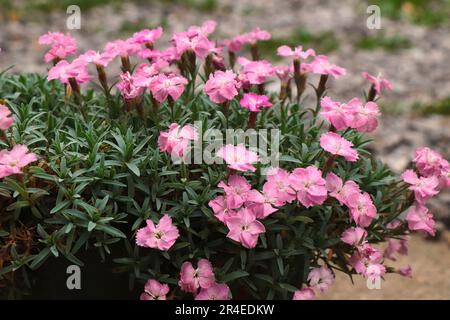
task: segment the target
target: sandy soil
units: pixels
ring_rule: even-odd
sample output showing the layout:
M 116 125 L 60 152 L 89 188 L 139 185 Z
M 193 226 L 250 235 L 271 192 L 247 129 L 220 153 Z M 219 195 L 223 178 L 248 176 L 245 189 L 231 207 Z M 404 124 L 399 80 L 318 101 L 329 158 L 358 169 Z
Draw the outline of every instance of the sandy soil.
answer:
M 377 290 L 371 290 L 367 288 L 365 280 L 361 277 L 354 277 L 354 286 L 346 275 L 341 273 L 337 274 L 336 283 L 328 292 L 320 297 L 320 299 L 386 299 L 394 300 L 405 299 L 450 299 L 450 232 L 448 232 L 438 241 L 434 241 L 426 240 L 417 234 L 411 237 L 409 249 L 409 256 L 399 258 L 399 260 L 388 265 L 400 267 L 409 264 L 413 270 L 413 278 L 411 279 L 394 274 L 387 275 L 381 285 L 381 289 Z

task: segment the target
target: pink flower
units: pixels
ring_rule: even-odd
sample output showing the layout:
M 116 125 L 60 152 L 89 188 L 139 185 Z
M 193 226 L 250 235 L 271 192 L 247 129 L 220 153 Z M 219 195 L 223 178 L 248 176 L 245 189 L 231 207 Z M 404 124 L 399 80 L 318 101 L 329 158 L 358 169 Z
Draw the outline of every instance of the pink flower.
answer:
M 69 34 L 65 35 L 59 32 L 49 32 L 39 37 L 39 45 L 52 45 L 51 49 L 46 53 L 43 60 L 47 63 L 55 59 L 62 60 L 66 58 L 67 56 L 76 54 L 77 48 L 76 42 L 74 38 Z
M 354 268 L 357 273 L 362 274 L 366 273 L 366 268 L 371 264 L 377 264 L 381 262 L 383 258 L 381 252 L 370 244 L 366 242 L 357 247 L 357 249 L 354 253 L 349 260 L 350 265 Z
M 198 294 L 195 298 L 195 300 L 229 300 L 229 295 L 230 291 L 229 286 L 223 283 L 214 283 L 208 288 L 202 288 Z
M 10 117 L 11 113 L 11 112 L 9 109 L 9 108 L 2 104 L 0 104 L 0 130 L 4 131 L 8 129 L 13 123 L 14 121 L 13 117 Z
M 157 27 L 159 28 L 148 30 L 150 29 L 145 29 L 138 32 L 134 33 L 132 39 L 131 37 L 131 41 L 132 43 L 143 44 L 148 44 L 146 43 L 152 44 L 158 39 L 162 36 L 163 31 L 162 27 Z
M 23 145 L 15 145 L 12 150 L 0 150 L 0 179 L 14 174 L 22 174 L 22 168 L 33 162 L 37 160 L 36 155 L 28 152 L 28 148 Z
M 352 148 L 353 143 L 343 138 L 339 135 L 333 132 L 329 132 L 321 135 L 320 140 L 320 146 L 326 151 L 334 155 L 339 155 L 344 157 L 347 161 L 354 162 L 358 160 L 358 154 L 356 150 Z
M 280 203 L 280 206 L 286 203 L 291 203 L 296 197 L 296 193 L 291 187 L 289 181 L 289 172 L 280 168 L 276 168 L 268 171 L 267 178 L 267 182 L 264 184 L 263 189 Z
M 220 104 L 233 99 L 238 93 L 239 83 L 236 78 L 236 75 L 231 70 L 223 71 L 214 71 L 214 74 L 210 74 L 209 78 L 204 87 L 205 92 L 213 102 Z
M 271 38 L 271 34 L 268 32 L 259 28 L 260 27 L 256 27 L 255 29 L 248 33 L 246 33 L 240 36 L 240 38 L 243 43 L 247 43 L 253 45 L 257 43 L 257 41 L 265 40 L 269 40 Z
M 126 57 L 131 56 L 136 54 L 141 50 L 141 46 L 139 44 L 132 42 L 132 39 L 124 40 L 119 39 L 109 42 L 105 45 L 104 52 L 106 54 L 109 56 L 115 57 L 119 56 L 120 57 Z
M 88 51 L 78 57 L 78 59 L 86 62 L 87 63 L 92 63 L 99 66 L 106 67 L 114 58 L 113 54 L 107 53 L 100 53 L 93 50 L 88 50 Z
M 306 208 L 316 205 L 321 205 L 325 201 L 327 197 L 326 182 L 322 177 L 322 173 L 319 169 L 314 166 L 310 166 L 306 168 L 298 168 L 293 171 L 289 177 L 289 182 L 291 186 L 297 193 L 297 198 L 303 206 L 308 207 Z
M 248 192 L 246 206 L 255 213 L 257 218 L 262 219 L 279 210 L 273 206 L 280 206 L 283 204 L 279 202 L 268 191 L 263 189 L 262 193 L 256 190 L 251 190 Z
M 84 83 L 90 80 L 90 77 L 87 70 L 87 62 L 80 59 L 76 59 L 71 63 L 64 60 L 60 61 L 54 66 L 49 70 L 47 79 L 50 80 L 58 79 L 61 82 L 65 84 L 69 84 L 69 79 L 74 78 L 78 84 Z
M 260 95 L 253 93 L 246 93 L 240 101 L 241 106 L 242 106 L 246 108 L 252 112 L 259 112 L 261 111 L 260 107 L 271 107 L 273 103 L 270 103 L 269 98 L 265 95 Z
M 342 130 L 348 128 L 349 124 L 353 118 L 353 113 L 354 111 L 352 107 L 347 104 L 343 104 L 334 101 L 326 96 L 321 99 L 321 104 L 322 110 L 321 108 L 320 114 L 334 126 L 338 130 Z
M 409 230 L 414 231 L 423 231 L 427 233 L 432 236 L 436 235 L 435 234 L 435 222 L 433 219 L 433 215 L 429 213 L 429 211 L 424 205 L 417 204 L 409 208 L 406 215 L 406 221 L 408 222 L 408 226 Z
M 228 180 L 228 184 L 222 181 L 218 185 L 218 187 L 223 188 L 225 192 L 226 196 L 227 207 L 232 209 L 236 209 L 242 206 L 247 199 L 248 192 L 251 190 L 251 186 L 245 178 L 241 176 L 237 175 L 231 175 Z
M 156 280 L 152 279 L 149 279 L 145 285 L 144 290 L 144 291 L 140 296 L 140 300 L 166 300 L 166 295 L 168 294 L 169 290 L 169 286 L 166 284 L 162 284 Z
M 388 245 L 386 249 L 384 251 L 383 256 L 391 260 L 396 261 L 395 254 L 398 253 L 401 255 L 408 255 L 408 240 L 406 239 L 397 239 L 391 238 L 389 239 L 388 240 Z
M 133 74 L 133 84 L 136 86 L 144 88 L 150 87 L 151 82 L 152 82 L 155 77 L 159 72 L 160 69 L 158 64 L 154 63 L 150 65 L 143 63 L 136 67 L 136 68 Z
M 235 241 L 239 242 L 246 248 L 254 248 L 256 245 L 258 240 L 259 234 L 263 233 L 266 231 L 264 226 L 261 222 L 257 220 L 254 212 L 246 208 L 242 208 L 242 209 L 238 211 L 236 215 L 230 217 L 226 220 L 226 224 L 229 230 L 227 237 Z
M 282 83 L 286 83 L 293 77 L 293 73 L 291 67 L 289 66 L 276 66 L 275 69 L 275 73 Z
M 439 192 L 438 188 L 439 184 L 439 180 L 435 176 L 425 177 L 418 177 L 416 173 L 412 170 L 406 170 L 402 175 L 402 179 L 408 184 L 410 184 L 409 190 L 413 190 L 416 201 L 420 204 L 425 204 L 428 199 L 438 194 Z
M 350 194 L 356 193 L 360 193 L 360 189 L 358 185 L 354 181 L 350 180 L 346 181 L 345 185 L 340 177 L 331 172 L 326 175 L 326 187 L 331 196 L 338 200 L 341 205 L 349 206 L 348 198 Z
M 198 134 L 195 128 L 190 125 L 186 125 L 183 127 L 176 123 L 172 123 L 169 127 L 169 130 L 165 132 L 160 132 L 158 143 L 160 151 L 169 153 L 172 157 L 182 157 L 185 155 L 190 142 L 188 141 L 198 140 Z
M 150 89 L 154 97 L 157 101 L 161 103 L 166 100 L 169 95 L 175 102 L 181 96 L 185 88 L 185 86 L 188 82 L 186 78 L 180 76 L 173 73 L 167 74 L 169 75 L 160 74 L 154 78 L 150 83 Z
M 386 79 L 382 77 L 380 73 L 376 77 L 372 75 L 367 72 L 362 72 L 362 76 L 368 80 L 373 83 L 375 91 L 376 91 L 379 96 L 381 93 L 382 88 L 386 89 L 387 90 L 392 90 L 392 86 L 390 82 Z
M 122 95 L 125 100 L 131 100 L 141 96 L 145 89 L 141 87 L 136 84 L 136 80 L 134 76 L 132 76 L 129 72 L 125 72 L 120 75 L 121 82 L 120 82 L 116 85 L 119 90 L 120 90 Z
M 205 58 L 215 46 L 214 43 L 209 40 L 206 35 L 198 32 L 198 30 L 191 30 L 191 32 L 178 32 L 173 34 L 172 41 L 178 55 L 182 55 L 186 51 L 190 50 L 196 54 L 200 58 Z
M 378 124 L 378 118 L 380 114 L 378 105 L 374 102 L 370 101 L 364 104 L 360 102 L 359 98 L 354 98 L 348 103 L 348 107 L 354 109 L 353 116 L 348 124 L 350 127 L 355 129 L 361 132 L 372 132 L 377 128 Z
M 444 167 L 448 166 L 448 162 L 444 160 L 441 154 L 427 147 L 420 147 L 415 150 L 415 156 L 413 162 L 415 163 L 419 173 L 423 176 L 427 177 L 432 176 L 440 176 L 443 168 Z
M 312 300 L 316 299 L 316 296 L 314 290 L 308 287 L 295 291 L 292 300 Z
M 314 289 L 318 289 L 319 291 L 324 292 L 328 290 L 334 282 L 334 276 L 330 269 L 324 266 L 317 268 L 313 268 L 310 272 L 308 276 L 309 285 Z
M 206 289 L 214 285 L 215 281 L 214 271 L 211 264 L 209 260 L 203 259 L 198 260 L 198 266 L 195 270 L 192 263 L 187 261 L 183 263 L 181 267 L 180 278 L 178 284 L 183 291 L 187 292 L 196 293 L 197 289 L 200 288 Z
M 310 69 L 312 73 L 324 75 L 331 75 L 336 79 L 346 74 L 346 70 L 343 68 L 329 62 L 328 57 L 324 55 L 319 55 L 315 57 L 315 58 L 310 64 Z
M 408 278 L 412 278 L 412 269 L 410 265 L 407 265 L 403 267 L 400 267 L 397 271 L 399 274 L 403 276 Z
M 284 45 L 279 47 L 278 46 L 277 53 L 279 56 L 288 57 L 292 57 L 295 59 L 305 59 L 309 57 L 310 56 L 315 56 L 315 51 L 312 49 L 308 49 L 305 51 L 303 51 L 303 47 L 299 46 L 295 48 L 293 50 L 288 46 Z
M 229 52 L 237 53 L 237 52 L 241 50 L 241 48 L 244 43 L 244 42 L 241 35 L 239 35 L 235 37 L 230 39 L 226 39 L 221 42 L 221 44 L 227 47 Z
M 208 205 L 212 208 L 213 211 L 216 218 L 220 221 L 224 223 L 228 217 L 235 215 L 236 213 L 237 212 L 232 209 L 237 209 L 228 207 L 228 203 L 227 198 L 229 197 L 223 196 L 217 196 L 217 197 L 209 201 Z
M 353 193 L 348 196 L 348 202 L 350 209 L 350 214 L 351 220 L 355 221 L 356 224 L 361 227 L 367 227 L 371 224 L 372 220 L 376 217 L 377 213 L 376 207 L 375 207 L 369 194 L 365 192 L 363 193 Z
M 341 240 L 345 243 L 346 243 L 352 246 L 356 246 L 360 244 L 365 239 L 367 235 L 367 231 L 359 227 L 352 227 L 346 230 L 345 230 L 341 236 Z
M 239 171 L 250 171 L 255 172 L 256 168 L 252 165 L 260 160 L 256 152 L 250 151 L 242 144 L 235 146 L 229 144 L 222 147 L 218 150 L 216 155 L 221 158 L 224 159 L 230 169 L 233 169 Z
M 177 228 L 173 225 L 171 217 L 169 215 L 165 214 L 160 220 L 156 227 L 151 219 L 146 220 L 147 226 L 138 230 L 136 237 L 136 244 L 143 247 L 156 248 L 160 250 L 165 251 L 171 248 L 176 241 L 179 236 L 179 232 Z
M 265 60 L 253 61 L 247 59 L 243 57 L 239 57 L 237 62 L 243 66 L 243 68 L 239 77 L 243 76 L 244 81 L 250 84 L 254 85 L 263 84 L 267 79 L 275 74 L 275 69 L 269 62 Z
M 385 266 L 379 263 L 369 263 L 363 273 L 362 273 L 364 277 L 365 277 L 374 284 L 378 281 L 385 275 L 386 271 L 386 270 Z

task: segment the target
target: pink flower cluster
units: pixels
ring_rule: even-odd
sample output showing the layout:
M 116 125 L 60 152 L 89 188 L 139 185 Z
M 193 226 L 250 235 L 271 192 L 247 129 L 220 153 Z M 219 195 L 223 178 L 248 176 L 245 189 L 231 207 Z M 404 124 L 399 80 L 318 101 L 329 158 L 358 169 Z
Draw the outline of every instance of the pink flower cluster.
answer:
M 378 118 L 380 114 L 378 105 L 374 102 L 370 101 L 366 103 L 362 103 L 357 97 L 345 104 L 334 101 L 328 97 L 324 97 L 321 101 L 321 105 L 322 109 L 320 113 L 323 117 L 333 125 L 337 130 L 341 130 L 351 128 L 358 130 L 360 132 L 372 132 L 378 127 Z
M 415 156 L 413 160 L 416 166 L 417 172 L 410 169 L 406 170 L 402 175 L 403 181 L 407 184 L 414 195 L 415 203 L 407 212 L 406 219 L 410 230 L 415 231 L 422 231 L 431 235 L 435 235 L 435 223 L 433 216 L 425 205 L 430 198 L 436 196 L 442 189 L 450 186 L 450 165 L 448 161 L 443 158 L 441 154 L 426 147 L 415 149 Z
M 22 169 L 31 163 L 37 160 L 36 154 L 30 153 L 27 147 L 23 145 L 15 145 L 10 151 L 6 150 L 0 150 L 0 178 L 2 178 L 13 175 L 18 174 L 22 174 Z
M 47 34 L 40 36 L 39 41 L 39 45 L 50 45 L 51 49 L 45 54 L 44 58 L 45 62 L 55 61 L 56 62 L 65 59 L 67 56 L 76 54 L 77 50 L 76 40 L 69 34 L 66 35 L 62 33 L 58 32 L 48 32 Z
M 316 291 L 322 292 L 326 292 L 333 284 L 335 279 L 333 274 L 331 270 L 325 266 L 314 268 L 309 272 L 307 279 L 309 286 L 302 289 L 294 292 L 293 300 L 314 300 L 316 297 Z

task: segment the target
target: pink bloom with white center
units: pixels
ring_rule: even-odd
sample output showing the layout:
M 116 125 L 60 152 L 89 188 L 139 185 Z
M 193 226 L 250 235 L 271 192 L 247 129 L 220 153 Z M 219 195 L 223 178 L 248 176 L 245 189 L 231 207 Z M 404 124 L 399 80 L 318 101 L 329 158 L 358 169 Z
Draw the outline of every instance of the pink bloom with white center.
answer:
M 413 162 L 415 163 L 419 173 L 423 176 L 427 177 L 432 176 L 437 176 L 441 175 L 442 169 L 443 167 L 448 166 L 448 162 L 446 163 L 441 154 L 427 147 L 420 147 L 415 150 L 415 156 Z
M 47 79 L 50 80 L 58 79 L 61 82 L 65 84 L 69 84 L 69 79 L 74 78 L 78 84 L 84 83 L 90 80 L 90 77 L 88 73 L 87 66 L 87 62 L 79 59 L 76 59 L 70 63 L 64 60 L 60 61 L 54 66 L 49 70 Z
M 350 210 L 350 216 L 351 220 L 355 221 L 356 224 L 361 227 L 368 227 L 376 216 L 377 215 L 377 211 L 370 196 L 367 192 L 362 193 L 353 193 L 348 196 L 348 203 Z
M 433 220 L 433 216 L 425 206 L 417 204 L 409 208 L 406 215 L 406 221 L 408 222 L 408 226 L 409 230 L 414 231 L 423 231 L 427 233 L 432 236 L 436 235 L 435 234 L 435 221 Z
M 356 246 L 362 243 L 362 241 L 366 238 L 367 234 L 367 231 L 362 228 L 358 227 L 351 227 L 343 232 L 340 239 L 345 243 L 346 243 L 352 246 Z
M 136 84 L 135 80 L 136 80 L 134 76 L 132 76 L 129 72 L 125 72 L 120 75 L 120 77 L 121 81 L 116 85 L 119 90 L 120 90 L 122 95 L 125 100 L 131 100 L 141 96 L 145 89 L 141 87 Z
M 169 286 L 166 284 L 162 284 L 158 281 L 153 279 L 149 279 L 146 283 L 144 288 L 144 292 L 140 295 L 140 300 L 166 300 L 166 295 L 168 294 L 169 290 Z
M 259 157 L 257 153 L 249 150 L 242 144 L 235 146 L 231 144 L 227 144 L 219 149 L 216 155 L 221 158 L 224 159 L 230 169 L 233 169 L 239 171 L 248 171 L 255 172 L 256 168 L 252 165 L 259 161 Z
M 388 245 L 384 251 L 383 256 L 391 260 L 396 261 L 396 259 L 395 254 L 398 253 L 405 256 L 408 255 L 408 240 L 406 239 L 398 239 L 390 238 L 392 239 L 388 239 Z
M 171 73 L 167 75 L 165 74 L 160 74 L 153 78 L 153 79 L 150 83 L 150 89 L 154 97 L 157 101 L 161 103 L 166 100 L 169 95 L 174 101 L 179 99 L 183 92 L 188 82 L 188 80 L 182 76 Z
M 240 101 L 241 106 L 242 106 L 252 112 L 259 112 L 261 111 L 261 107 L 271 107 L 272 103 L 268 100 L 270 99 L 265 95 L 260 95 L 253 93 L 246 93 Z
M 188 292 L 195 293 L 200 288 L 208 288 L 215 284 L 215 277 L 214 273 L 213 268 L 210 261 L 206 259 L 200 259 L 198 262 L 198 266 L 195 270 L 192 263 L 187 261 L 183 263 L 181 267 L 180 278 L 178 284 L 183 291 Z
M 383 257 L 381 252 L 370 244 L 366 242 L 361 245 L 357 247 L 357 249 L 354 253 L 349 260 L 350 265 L 354 268 L 356 272 L 360 274 L 364 274 L 368 265 L 371 264 L 377 264 L 381 262 Z
M 333 100 L 330 97 L 326 96 L 321 99 L 321 109 L 320 114 L 336 128 L 336 130 L 342 130 L 348 128 L 353 118 L 354 108 L 350 105 L 346 104 L 342 104 Z
M 196 295 L 195 300 L 229 300 L 229 296 L 230 290 L 227 284 L 223 283 L 215 283 L 208 288 L 202 288 L 198 294 Z
M 209 201 L 208 205 L 210 206 L 213 211 L 216 218 L 220 221 L 224 223 L 225 223 L 227 218 L 236 214 L 235 208 L 232 208 L 228 207 L 228 203 L 227 198 L 226 196 L 217 196 L 217 197 Z
M 289 172 L 280 168 L 273 168 L 268 171 L 267 178 L 267 182 L 263 185 L 264 190 L 274 198 L 282 205 L 286 203 L 291 203 L 296 197 L 296 193 L 291 187 L 289 181 Z
M 341 205 L 349 206 L 348 198 L 350 194 L 356 193 L 360 193 L 360 189 L 357 183 L 351 180 L 346 181 L 344 185 L 342 179 L 335 174 L 331 172 L 326 175 L 326 187 L 331 196 L 338 200 Z
M 241 176 L 233 174 L 229 178 L 227 183 L 221 181 L 218 185 L 218 187 L 224 189 L 226 195 L 227 207 L 229 208 L 236 209 L 242 206 L 247 199 L 248 192 L 251 190 L 251 186 L 245 178 Z
M 339 155 L 344 157 L 347 161 L 354 162 L 358 160 L 358 154 L 356 150 L 352 148 L 353 143 L 343 138 L 339 135 L 333 132 L 329 132 L 321 135 L 320 140 L 320 146 L 326 151 L 334 155 Z
M 315 58 L 309 65 L 312 73 L 324 75 L 330 75 L 337 79 L 338 78 L 346 74 L 346 70 L 345 69 L 334 64 L 330 64 L 328 57 L 324 55 L 319 55 L 315 57 Z
M 277 53 L 279 56 L 288 57 L 292 57 L 295 59 L 305 59 L 309 57 L 310 56 L 315 56 L 315 51 L 312 49 L 308 49 L 305 51 L 303 51 L 303 47 L 301 46 L 295 47 L 293 51 L 289 46 L 284 45 L 279 47 L 278 46 Z
M 361 132 L 372 132 L 377 128 L 378 124 L 378 118 L 380 115 L 379 106 L 374 102 L 370 101 L 366 103 L 361 103 L 358 98 L 354 98 L 348 103 L 348 107 L 354 109 L 353 116 L 348 124 L 350 127 L 355 129 Z
M 14 121 L 13 117 L 9 116 L 11 115 L 11 110 L 10 112 L 9 108 L 2 104 L 0 104 L 0 130 L 4 131 L 8 129 L 13 123 Z
M 78 59 L 79 59 L 88 63 L 92 63 L 99 66 L 106 67 L 114 58 L 113 54 L 107 53 L 100 53 L 96 51 L 92 50 L 88 50 L 88 51 L 78 57 Z
M 316 296 L 314 290 L 308 287 L 295 291 L 292 300 L 315 300 L 316 298 Z
M 269 62 L 265 60 L 253 61 L 247 59 L 243 57 L 239 57 L 237 62 L 243 66 L 241 73 L 241 77 L 242 75 L 247 83 L 254 85 L 263 84 L 267 79 L 275 74 L 275 68 Z
M 131 37 L 131 41 L 132 43 L 143 44 L 152 44 L 158 39 L 162 36 L 163 31 L 162 27 L 157 27 L 159 28 L 151 29 L 145 29 L 138 32 L 134 33 L 132 39 Z
M 378 95 L 380 95 L 383 88 L 386 90 L 392 90 L 392 86 L 389 80 L 386 79 L 381 76 L 381 74 L 378 74 L 378 76 L 374 76 L 370 74 L 367 72 L 363 72 L 362 74 L 364 78 L 370 81 L 374 86 L 374 88 Z
M 401 267 L 396 271 L 401 275 L 408 278 L 412 278 L 412 269 L 410 265 L 406 265 L 406 266 Z
M 173 123 L 169 125 L 169 130 L 165 132 L 161 132 L 158 139 L 158 143 L 160 151 L 169 153 L 173 157 L 182 157 L 186 154 L 190 141 L 197 140 L 199 136 L 197 130 L 192 126 L 188 124 L 182 127 L 178 123 Z
M 291 186 L 296 192 L 298 201 L 304 206 L 308 208 L 315 205 L 320 205 L 326 200 L 327 196 L 326 181 L 322 177 L 322 173 L 316 166 L 310 166 L 306 168 L 297 168 L 290 174 L 289 178 L 289 182 Z
M 108 55 L 108 56 L 117 57 L 117 56 L 122 57 L 128 57 L 136 54 L 141 50 L 141 46 L 137 43 L 133 43 L 131 39 L 125 40 L 118 39 L 107 43 L 104 48 L 104 53 Z
M 141 228 L 137 231 L 136 240 L 137 245 L 144 247 L 153 248 L 158 249 L 162 251 L 166 251 L 170 249 L 176 241 L 179 236 L 179 232 L 177 227 L 172 223 L 172 219 L 169 215 L 165 214 L 160 220 L 156 226 L 151 219 L 146 220 L 146 227 Z
M 261 222 L 256 219 L 255 213 L 252 210 L 245 208 L 240 209 L 235 216 L 230 217 L 226 220 L 226 224 L 229 230 L 227 237 L 233 240 L 241 243 L 244 247 L 249 249 L 255 247 L 258 240 L 259 234 L 264 233 L 266 230 L 264 226 Z
M 37 160 L 36 155 L 28 152 L 28 148 L 23 145 L 15 145 L 12 150 L 9 151 L 5 149 L 0 151 L 0 179 L 14 174 L 21 174 L 24 167 L 33 162 Z
M 208 80 L 205 84 L 204 89 L 205 92 L 213 102 L 220 104 L 233 99 L 238 93 L 237 89 L 241 86 L 240 85 L 236 78 L 236 75 L 232 70 L 222 71 L 219 70 L 210 75 Z
M 436 176 L 424 177 L 418 177 L 414 171 L 409 169 L 404 172 L 401 176 L 404 182 L 410 185 L 409 190 L 412 190 L 414 192 L 415 200 L 420 204 L 425 204 L 427 200 L 439 193 L 438 187 L 439 185 L 439 180 Z
M 76 42 L 74 38 L 69 34 L 66 35 L 62 33 L 58 32 L 49 32 L 39 37 L 39 45 L 52 45 L 51 49 L 46 53 L 43 60 L 47 63 L 55 59 L 62 60 L 66 58 L 67 56 L 76 54 L 77 48 Z
M 322 293 L 326 291 L 333 285 L 334 281 L 334 276 L 330 269 L 324 266 L 321 266 L 323 267 L 313 268 L 308 275 L 308 279 L 310 287 L 314 289 L 317 289 L 322 292 Z

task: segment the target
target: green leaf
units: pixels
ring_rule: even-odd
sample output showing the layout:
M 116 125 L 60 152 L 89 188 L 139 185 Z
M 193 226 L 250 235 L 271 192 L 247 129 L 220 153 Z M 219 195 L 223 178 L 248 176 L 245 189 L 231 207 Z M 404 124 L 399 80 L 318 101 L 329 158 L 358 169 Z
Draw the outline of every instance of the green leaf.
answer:
M 232 272 L 224 276 L 222 279 L 223 282 L 227 283 L 240 278 L 249 276 L 249 273 L 245 271 L 241 270 L 237 270 L 237 271 Z

